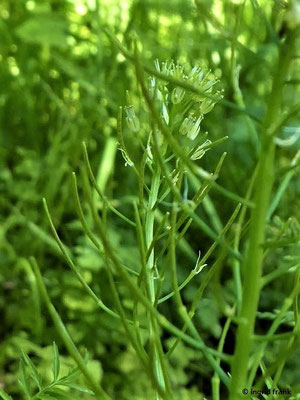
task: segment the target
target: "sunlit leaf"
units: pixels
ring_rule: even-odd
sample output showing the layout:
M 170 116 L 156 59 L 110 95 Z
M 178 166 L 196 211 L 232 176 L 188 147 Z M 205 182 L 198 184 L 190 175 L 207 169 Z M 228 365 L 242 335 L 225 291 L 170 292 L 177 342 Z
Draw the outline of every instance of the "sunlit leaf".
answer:
M 37 15 L 33 17 L 28 19 L 22 24 L 17 28 L 16 32 L 20 39 L 27 43 L 31 44 L 35 44 L 51 46 L 59 48 L 67 48 L 67 34 L 68 24 L 66 20 L 57 16 L 46 14 L 42 15 Z

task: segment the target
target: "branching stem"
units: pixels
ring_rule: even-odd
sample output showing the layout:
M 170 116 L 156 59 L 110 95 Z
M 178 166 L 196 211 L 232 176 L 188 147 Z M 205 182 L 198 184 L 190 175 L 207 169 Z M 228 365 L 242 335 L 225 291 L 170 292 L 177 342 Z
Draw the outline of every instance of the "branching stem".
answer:
M 241 393 L 246 386 L 249 357 L 251 349 L 256 315 L 261 287 L 261 281 L 262 265 L 264 252 L 263 245 L 265 238 L 265 229 L 268 209 L 269 205 L 273 182 L 275 146 L 271 133 L 273 123 L 277 118 L 281 111 L 282 95 L 284 84 L 292 57 L 292 53 L 296 36 L 296 31 L 292 30 L 288 32 L 286 39 L 281 46 L 279 55 L 278 64 L 274 76 L 272 88 L 267 105 L 267 111 L 262 132 L 262 149 L 258 163 L 257 172 L 257 176 L 254 187 L 255 188 L 254 201 L 255 206 L 252 212 L 248 249 L 243 267 L 244 271 L 243 298 L 238 328 L 236 345 L 232 367 L 232 383 L 231 387 L 230 400 L 237 400 L 246 397 Z

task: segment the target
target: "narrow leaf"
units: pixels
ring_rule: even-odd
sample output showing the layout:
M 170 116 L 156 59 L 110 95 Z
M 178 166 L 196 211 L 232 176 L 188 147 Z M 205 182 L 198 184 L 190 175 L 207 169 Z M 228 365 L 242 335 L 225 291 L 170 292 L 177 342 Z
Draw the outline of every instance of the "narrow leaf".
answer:
M 94 395 L 94 392 L 90 390 L 76 384 L 71 383 L 67 382 L 63 383 L 60 383 L 61 386 L 65 386 L 70 388 L 81 392 L 84 393 L 92 395 Z
M 70 400 L 72 397 L 72 400 L 76 400 L 74 399 L 78 398 L 72 395 L 72 396 L 69 395 L 71 394 L 66 391 L 62 390 L 56 387 L 52 389 L 48 391 L 47 391 L 52 398 L 52 395 L 54 399 L 57 400 L 61 399 L 62 400 Z
M 44 393 L 39 395 L 38 395 L 37 399 L 42 400 L 58 400 L 57 397 L 54 397 Z
M 53 342 L 53 363 L 52 367 L 53 375 L 53 381 L 56 381 L 58 378 L 59 373 L 60 369 L 59 351 L 58 350 L 57 346 L 55 342 Z
M 0 398 L 3 400 L 12 400 L 12 397 L 7 394 L 2 390 L 0 388 Z
M 32 379 L 33 379 L 40 391 L 42 388 L 42 380 L 40 375 L 37 370 L 37 369 L 33 363 L 30 359 L 27 354 L 25 354 L 22 350 L 22 357 L 25 363 L 26 363 L 30 370 Z
M 19 382 L 25 394 L 26 398 L 30 399 L 31 398 L 30 391 L 29 380 L 26 372 L 25 365 L 23 358 L 20 360 L 19 369 Z

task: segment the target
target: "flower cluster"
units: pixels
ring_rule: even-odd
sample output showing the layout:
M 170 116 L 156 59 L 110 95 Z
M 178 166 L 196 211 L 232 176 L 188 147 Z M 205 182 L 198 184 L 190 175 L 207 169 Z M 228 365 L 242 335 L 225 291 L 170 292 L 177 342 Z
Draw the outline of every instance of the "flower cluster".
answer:
M 201 125 L 204 115 L 210 112 L 213 108 L 217 101 L 223 97 L 221 91 L 215 89 L 218 81 L 210 70 L 206 71 L 202 68 L 195 65 L 187 74 L 183 66 L 172 61 L 159 62 L 157 59 L 154 64 L 156 71 L 165 76 L 165 80 L 150 75 L 148 82 L 148 88 L 151 98 L 158 108 L 163 122 L 164 122 L 175 136 L 177 132 L 182 136 L 186 137 L 192 142 L 199 136 Z M 131 100 L 127 91 L 127 105 L 124 109 L 127 125 L 134 132 L 138 132 L 140 128 L 139 120 L 135 113 Z M 209 147 L 207 141 L 196 148 L 191 156 L 192 160 L 198 160 L 203 156 Z M 193 91 L 189 90 L 191 86 L 195 89 Z M 125 164 L 130 165 L 127 159 Z
M 194 140 L 198 135 L 200 131 L 200 124 L 204 115 L 212 110 L 216 102 L 222 98 L 222 94 L 219 90 L 214 90 L 215 86 L 218 82 L 210 70 L 206 71 L 198 66 L 193 67 L 189 73 L 185 73 L 183 66 L 173 61 L 160 63 L 156 59 L 155 64 L 156 70 L 166 76 L 166 78 L 171 77 L 170 82 L 166 81 L 162 81 L 155 78 L 151 77 L 149 81 L 149 88 L 151 96 L 159 103 L 162 117 L 168 126 L 170 122 L 169 113 L 171 112 L 172 106 L 176 107 L 176 114 L 182 116 L 179 131 L 180 135 L 186 135 L 190 140 Z M 194 92 L 188 91 L 184 86 L 191 85 L 195 88 Z M 174 85 L 172 81 L 180 81 L 182 85 Z

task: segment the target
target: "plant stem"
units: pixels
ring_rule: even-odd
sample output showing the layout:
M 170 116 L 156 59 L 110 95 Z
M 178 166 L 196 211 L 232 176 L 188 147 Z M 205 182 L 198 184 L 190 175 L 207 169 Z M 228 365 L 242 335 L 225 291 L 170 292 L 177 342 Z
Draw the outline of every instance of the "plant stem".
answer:
M 145 241 L 147 250 L 150 247 L 153 240 L 154 226 L 154 212 L 153 208 L 157 202 L 160 183 L 160 171 L 158 167 L 154 172 L 152 179 L 151 188 L 146 212 L 145 221 Z M 149 255 L 146 266 L 146 276 L 147 286 L 149 290 L 150 302 L 154 305 L 155 299 L 155 292 L 154 275 L 155 271 L 154 258 L 154 251 L 153 248 Z M 162 368 L 157 347 L 154 344 L 154 368 L 156 376 L 160 385 L 165 389 L 165 383 L 162 371 Z M 150 342 L 152 339 L 157 333 L 157 321 L 150 314 L 149 318 L 149 322 Z M 157 399 L 159 399 L 159 395 L 157 394 Z
M 32 256 L 30 259 L 30 264 L 34 273 L 41 296 L 45 304 L 52 319 L 56 329 L 61 338 L 65 345 L 69 353 L 75 361 L 85 378 L 90 388 L 94 391 L 96 399 L 103 400 L 111 400 L 111 397 L 105 392 L 100 383 L 96 382 L 94 377 L 92 376 L 85 363 L 77 348 L 65 327 L 61 319 L 53 305 L 48 294 L 41 275 L 39 267 L 35 259 Z
M 270 135 L 271 128 L 281 112 L 282 94 L 284 84 L 292 56 L 292 53 L 296 36 L 296 30 L 290 30 L 287 35 L 286 39 L 281 46 L 279 55 L 277 68 L 275 72 L 273 82 L 262 132 L 262 149 L 259 160 L 257 176 L 255 184 L 254 207 L 252 214 L 249 237 L 249 243 L 244 265 L 244 277 L 242 309 L 240 314 L 236 345 L 232 367 L 232 383 L 231 387 L 230 400 L 237 400 L 245 397 L 242 393 L 242 389 L 246 388 L 248 364 L 251 347 L 261 285 L 260 284 L 264 249 L 262 245 L 265 237 L 265 229 L 268 209 L 273 182 L 273 177 L 275 146 L 272 135 Z
M 220 400 L 220 392 L 219 394 L 220 387 L 220 379 L 218 375 L 215 370 L 215 372 L 212 379 L 212 396 L 213 400 Z M 230 325 L 232 321 L 232 317 L 230 315 L 227 319 L 222 332 L 219 342 L 218 347 L 218 351 L 221 352 L 223 351 L 225 340 L 230 327 Z M 216 361 L 220 366 L 220 360 L 218 359 Z
M 155 205 L 158 198 L 158 194 L 160 183 L 160 171 L 158 168 L 154 173 L 152 180 L 151 188 L 150 193 L 146 214 L 145 227 L 145 236 L 146 248 L 150 247 L 153 239 L 154 225 L 154 212 L 153 208 Z M 152 301 L 154 301 L 155 295 L 153 276 L 154 270 L 154 251 L 152 250 L 148 257 L 147 266 L 147 277 L 149 280 L 149 286 L 151 289 L 150 296 Z

